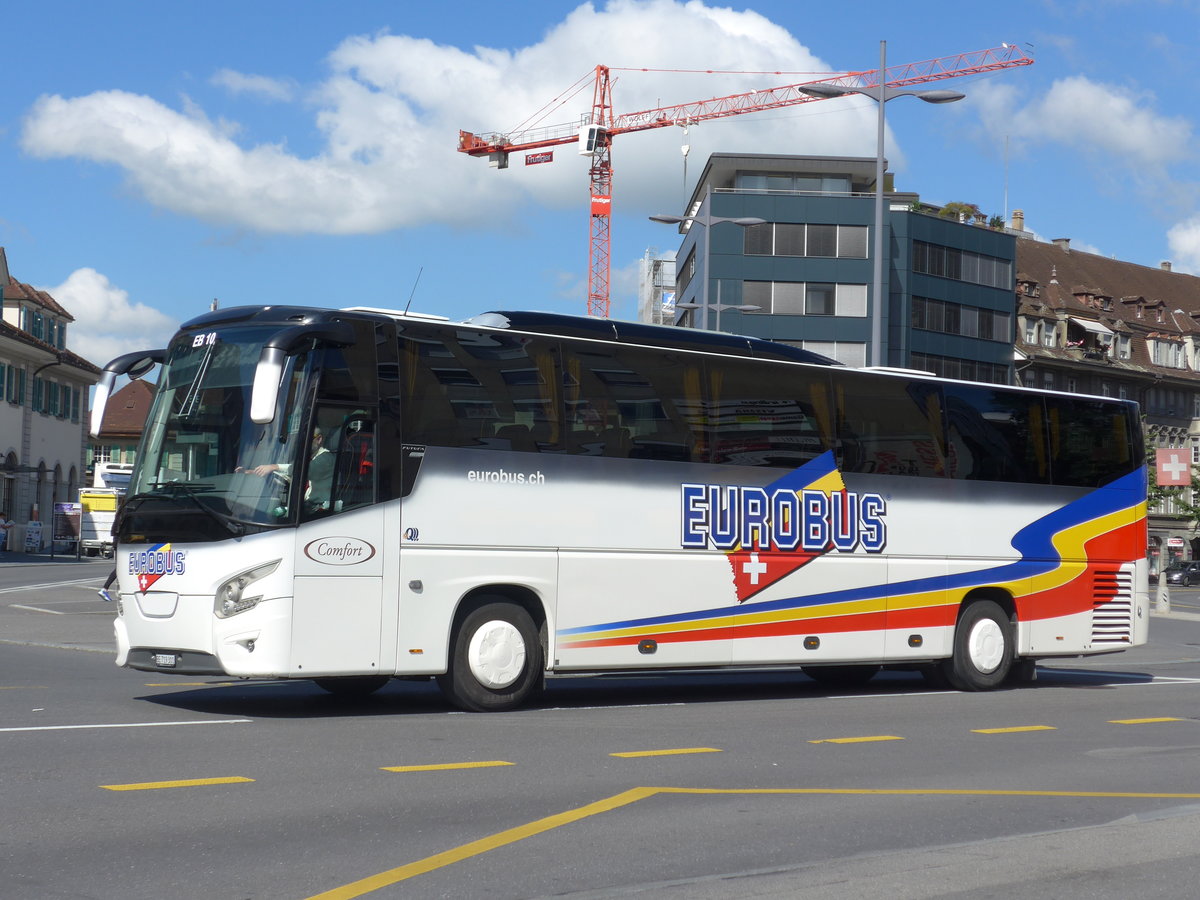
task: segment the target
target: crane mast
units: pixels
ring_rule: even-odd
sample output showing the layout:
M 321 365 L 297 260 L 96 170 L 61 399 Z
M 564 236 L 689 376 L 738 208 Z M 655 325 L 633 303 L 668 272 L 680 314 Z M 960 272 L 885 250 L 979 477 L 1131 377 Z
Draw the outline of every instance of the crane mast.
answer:
M 595 67 L 592 109 L 585 127 L 567 124 L 509 133 L 485 133 L 459 132 L 458 151 L 474 157 L 487 157 L 495 168 L 506 168 L 509 154 L 581 142 L 581 152 L 591 156 L 589 217 L 590 227 L 587 314 L 607 319 L 610 309 L 610 262 L 613 173 L 611 159 L 612 140 L 615 135 L 679 125 L 684 125 L 760 111 L 785 108 L 822 99 L 805 93 L 801 90 L 817 83 L 850 88 L 900 88 L 951 78 L 987 73 L 1034 63 L 1017 45 L 1005 43 L 998 47 L 880 69 L 846 73 L 838 76 L 617 115 L 613 111 L 611 68 L 600 64 Z

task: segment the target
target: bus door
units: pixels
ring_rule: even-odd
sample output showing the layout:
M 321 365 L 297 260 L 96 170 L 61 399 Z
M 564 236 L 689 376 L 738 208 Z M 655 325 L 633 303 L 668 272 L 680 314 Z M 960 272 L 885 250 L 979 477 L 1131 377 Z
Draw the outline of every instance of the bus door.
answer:
M 389 521 L 389 514 L 399 517 L 394 506 L 377 503 L 378 485 L 376 437 L 378 418 L 373 407 L 318 402 L 312 418 L 310 456 L 301 469 L 303 482 L 293 488 L 293 499 L 299 494 L 302 512 L 296 535 L 290 674 L 296 677 L 328 675 L 364 675 L 394 672 L 394 627 L 384 628 L 389 608 L 384 602 L 384 578 L 388 567 L 397 568 L 396 555 L 386 551 L 397 543 L 397 522 Z

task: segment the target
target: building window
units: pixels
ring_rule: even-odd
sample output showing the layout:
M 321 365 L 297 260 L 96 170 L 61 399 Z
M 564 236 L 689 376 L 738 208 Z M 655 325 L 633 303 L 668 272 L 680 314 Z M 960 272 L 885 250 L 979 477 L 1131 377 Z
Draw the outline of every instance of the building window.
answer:
M 850 175 L 813 175 L 770 172 L 738 171 L 735 177 L 735 189 L 743 191 L 754 191 L 822 193 L 850 193 L 852 183 Z
M 770 255 L 792 257 L 845 258 L 867 258 L 867 228 L 863 226 L 824 224 L 778 223 L 765 223 L 744 228 L 744 255 L 755 256 Z
M 749 314 L 831 316 L 863 318 L 867 316 L 867 284 L 844 284 L 824 283 L 747 281 L 742 283 L 742 299 L 745 304 L 762 308 Z
M 834 359 L 848 366 L 857 367 L 862 367 L 866 365 L 866 344 L 857 342 L 809 341 L 781 341 L 781 343 L 799 347 Z
M 774 254 L 773 237 L 775 230 L 771 223 L 748 226 L 744 230 L 744 255 L 764 255 L 769 256 Z M 801 241 L 803 241 L 803 226 L 798 226 L 801 230 Z
M 1012 265 L 1011 261 L 959 249 L 918 241 L 913 241 L 913 272 L 1011 290 L 1013 286 Z
M 20 405 L 24 403 L 25 384 L 26 374 L 25 370 L 8 364 L 5 391 L 5 396 L 8 401 Z
M 913 329 L 999 341 L 1007 343 L 1011 342 L 1011 320 L 1010 313 L 959 305 L 951 302 L 915 296 L 912 299 L 911 322 Z
M 1123 384 L 1118 386 L 1118 398 L 1122 400 L 1128 400 L 1128 393 L 1127 386 Z
M 1148 339 L 1151 360 L 1154 364 L 1172 368 L 1185 368 L 1185 363 L 1182 343 L 1177 341 L 1160 339 Z
M 912 353 L 910 362 L 914 368 L 930 372 L 941 377 L 996 384 L 1009 384 L 1009 366 L 988 363 L 975 360 L 941 356 L 930 354 Z
M 827 283 L 807 283 L 805 291 L 805 304 L 804 311 L 806 315 L 830 316 L 835 315 L 835 285 Z
M 1078 386 L 1077 379 L 1073 377 L 1067 377 L 1066 382 L 1066 392 L 1073 393 L 1078 393 Z
M 696 266 L 696 248 L 693 247 L 677 274 L 676 293 L 678 299 L 682 299 L 685 290 L 688 286 L 695 272 Z
M 777 223 L 773 226 L 768 224 L 768 228 L 774 227 L 774 255 L 800 257 L 805 256 L 806 226 L 803 224 L 783 223 Z
M 1043 389 L 1048 390 L 1054 390 L 1054 372 L 1047 371 L 1042 373 Z

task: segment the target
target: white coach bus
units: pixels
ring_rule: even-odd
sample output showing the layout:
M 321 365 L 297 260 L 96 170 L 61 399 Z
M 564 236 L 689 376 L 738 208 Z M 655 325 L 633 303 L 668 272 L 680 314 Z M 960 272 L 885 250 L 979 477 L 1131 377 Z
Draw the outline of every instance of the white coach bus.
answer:
M 117 532 L 117 663 L 137 670 L 311 680 L 334 693 L 368 693 L 395 676 L 434 676 L 452 703 L 470 710 L 502 710 L 522 704 L 551 673 L 796 666 L 819 680 L 863 681 L 884 666 L 916 669 L 962 690 L 986 690 L 1031 672 L 1035 660 L 1117 651 L 1144 643 L 1147 635 L 1146 473 L 1137 406 L 1129 402 L 845 367 L 812 353 L 766 341 L 613 321 L 524 312 L 487 313 L 465 322 L 372 309 L 329 310 L 264 306 L 220 310 L 187 322 L 166 350 L 125 355 L 106 366 L 93 411 L 94 428 L 116 376 L 163 367 Z

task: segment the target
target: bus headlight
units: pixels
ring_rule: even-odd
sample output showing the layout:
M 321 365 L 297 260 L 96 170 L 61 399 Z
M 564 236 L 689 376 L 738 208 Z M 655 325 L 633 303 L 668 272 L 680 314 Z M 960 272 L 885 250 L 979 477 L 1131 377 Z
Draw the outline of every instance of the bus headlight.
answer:
M 228 618 L 253 608 L 262 600 L 262 594 L 250 597 L 244 596 L 245 590 L 255 582 L 271 574 L 278 567 L 280 559 L 239 573 L 221 584 L 217 589 L 214 601 L 214 611 L 218 618 Z

